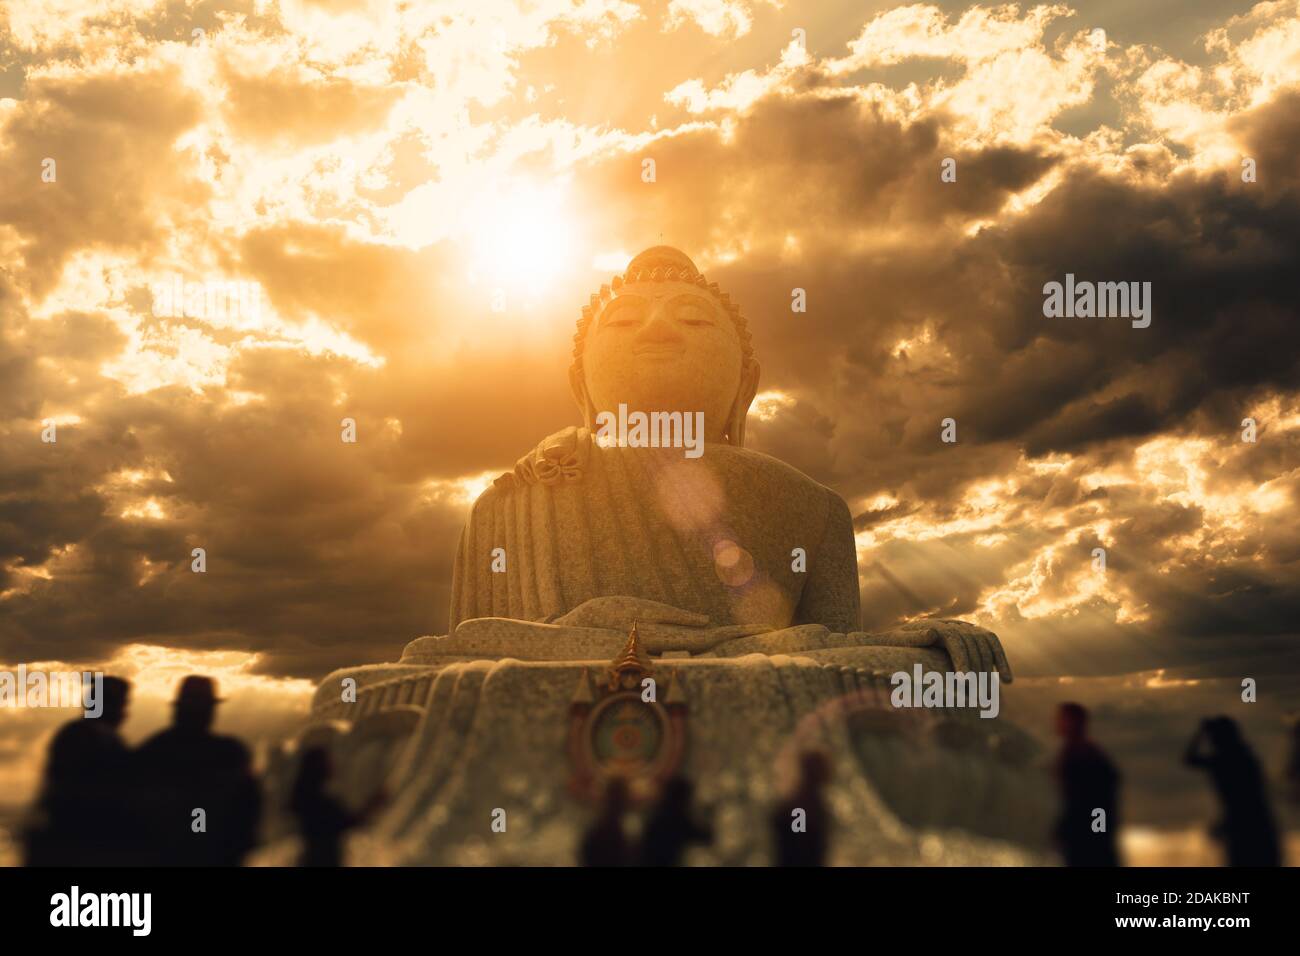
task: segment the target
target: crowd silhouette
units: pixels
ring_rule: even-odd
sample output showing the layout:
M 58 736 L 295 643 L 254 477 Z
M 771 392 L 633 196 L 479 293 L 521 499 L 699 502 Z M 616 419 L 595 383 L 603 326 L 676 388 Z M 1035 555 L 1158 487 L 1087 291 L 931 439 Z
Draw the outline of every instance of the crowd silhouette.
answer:
M 220 700 L 214 680 L 193 674 L 182 679 L 172 706 L 172 723 L 131 750 L 120 734 L 129 711 L 130 683 L 118 677 L 103 678 L 103 713 L 97 718 L 78 717 L 58 729 L 49 747 L 41 789 L 24 833 L 25 864 L 29 866 L 239 866 L 257 843 L 263 811 L 262 789 L 249 749 L 239 739 L 212 731 Z M 297 862 L 303 866 L 340 866 L 343 838 L 349 830 L 364 824 L 385 799 L 382 790 L 355 812 L 325 790 L 334 772 L 325 748 L 312 748 L 302 753 L 286 809 L 296 818 L 304 847 Z
M 1210 836 L 1222 846 L 1225 865 L 1236 867 L 1280 866 L 1281 852 L 1264 773 L 1235 720 L 1225 716 L 1216 716 L 1202 721 L 1184 754 L 1185 765 L 1205 771 L 1210 777 L 1221 808 L 1221 818 L 1209 828 Z M 1054 834 L 1066 866 L 1118 866 L 1120 862 L 1117 851 L 1119 774 L 1107 756 L 1087 735 L 1087 712 L 1080 704 L 1068 703 L 1058 707 L 1057 724 L 1063 743 L 1055 768 L 1061 791 L 1062 811 Z
M 98 718 L 75 718 L 58 731 L 51 744 L 35 817 L 26 834 L 27 865 L 138 865 L 205 866 L 239 865 L 256 841 L 261 809 L 261 792 L 248 749 L 238 739 L 213 733 L 212 726 L 219 702 L 214 681 L 204 676 L 188 676 L 182 680 L 173 707 L 173 723 L 131 751 L 119 733 L 127 715 L 130 685 L 119 677 L 104 678 L 104 713 Z
M 74 719 L 58 730 L 49 746 L 43 782 L 24 841 L 28 866 L 120 865 L 239 866 L 258 842 L 263 794 L 249 749 L 237 738 L 212 731 L 220 700 L 212 678 L 192 675 L 182 679 L 172 706 L 172 723 L 132 750 L 120 734 L 129 712 L 131 689 L 127 680 L 105 677 L 101 717 Z M 1089 732 L 1089 713 L 1080 703 L 1063 703 L 1056 709 L 1055 728 L 1061 742 L 1053 767 L 1061 807 L 1051 835 L 1065 865 L 1075 867 L 1118 867 L 1121 773 Z M 1235 720 L 1217 715 L 1202 721 L 1184 753 L 1184 764 L 1209 775 L 1221 814 L 1210 830 L 1229 866 L 1278 866 L 1283 858 L 1263 770 Z M 626 825 L 633 803 L 629 780 L 615 775 L 607 781 L 593 819 L 577 846 L 577 861 L 584 866 L 679 866 L 690 847 L 712 845 L 714 829 L 694 816 L 694 783 L 680 773 L 664 782 L 647 811 L 638 840 L 630 839 Z M 296 818 L 303 843 L 299 866 L 339 867 L 346 833 L 366 823 L 385 800 L 382 790 L 356 811 L 328 792 L 334 770 L 328 749 L 316 746 L 300 754 L 286 809 Z M 833 817 L 826 793 L 833 772 L 827 754 L 810 749 L 797 755 L 798 777 L 791 792 L 776 802 L 771 812 L 772 862 L 780 866 L 825 866 L 832 847 Z M 1295 722 L 1284 782 L 1300 790 L 1300 723 Z
M 1089 713 L 1081 704 L 1070 702 L 1056 708 L 1055 730 L 1062 742 L 1052 767 L 1061 806 L 1051 836 L 1064 864 L 1071 867 L 1114 867 L 1122 865 L 1119 849 L 1121 775 L 1112 760 L 1089 734 Z M 1222 808 L 1222 818 L 1209 829 L 1212 837 L 1222 844 L 1226 866 L 1277 866 L 1282 862 L 1278 836 L 1268 797 L 1264 773 L 1234 720 L 1221 716 L 1204 720 L 1184 755 L 1186 764 L 1209 773 Z M 712 829 L 694 822 L 691 811 L 693 785 L 679 774 L 664 784 L 648 816 L 638 845 L 628 839 L 626 819 L 632 810 L 627 781 L 617 776 L 608 781 L 593 820 L 578 846 L 578 861 L 585 866 L 680 866 L 686 847 L 713 843 Z M 798 755 L 798 779 L 791 793 L 776 803 L 771 813 L 772 863 L 778 866 L 823 866 L 830 857 L 833 816 L 825 794 L 833 772 L 827 754 L 811 749 Z M 1297 722 L 1285 776 L 1289 785 L 1300 783 L 1300 726 Z
M 681 774 L 672 776 L 662 785 L 648 813 L 639 841 L 630 841 L 625 828 L 632 803 L 629 781 L 616 774 L 607 780 L 593 821 L 584 833 L 578 847 L 578 862 L 587 867 L 629 866 L 672 867 L 682 865 L 686 850 L 692 845 L 707 846 L 715 841 L 712 827 L 696 820 L 692 804 L 695 785 Z M 831 815 L 824 791 L 831 778 L 831 764 L 825 753 L 809 750 L 798 755 L 799 777 L 793 792 L 774 809 L 770 822 L 776 866 L 823 866 L 829 847 Z

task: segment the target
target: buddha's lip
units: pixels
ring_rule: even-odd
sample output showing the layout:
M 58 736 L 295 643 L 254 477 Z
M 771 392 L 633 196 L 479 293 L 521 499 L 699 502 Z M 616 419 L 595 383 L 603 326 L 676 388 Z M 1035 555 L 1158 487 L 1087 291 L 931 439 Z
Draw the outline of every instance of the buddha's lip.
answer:
M 633 355 L 674 355 L 683 353 L 683 349 L 678 346 L 652 346 L 644 345 L 633 348 Z

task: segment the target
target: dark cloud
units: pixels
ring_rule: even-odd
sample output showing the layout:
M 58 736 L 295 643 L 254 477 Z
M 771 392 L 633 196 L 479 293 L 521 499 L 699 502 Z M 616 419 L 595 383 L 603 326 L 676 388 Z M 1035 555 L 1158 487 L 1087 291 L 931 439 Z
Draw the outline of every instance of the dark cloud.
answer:
M 0 194 L 0 218 L 24 240 L 18 277 L 35 293 L 47 292 L 72 251 L 102 248 L 132 251 L 146 259 L 158 251 L 169 224 L 186 217 L 187 208 L 207 201 L 208 188 L 191 174 L 190 163 L 171 160 L 175 140 L 200 117 L 200 99 L 181 82 L 177 68 L 159 68 L 146 71 L 79 77 L 48 76 L 30 80 L 14 114 L 6 119 L 0 141 L 0 180 L 8 185 Z M 55 181 L 43 181 L 46 159 L 54 160 Z

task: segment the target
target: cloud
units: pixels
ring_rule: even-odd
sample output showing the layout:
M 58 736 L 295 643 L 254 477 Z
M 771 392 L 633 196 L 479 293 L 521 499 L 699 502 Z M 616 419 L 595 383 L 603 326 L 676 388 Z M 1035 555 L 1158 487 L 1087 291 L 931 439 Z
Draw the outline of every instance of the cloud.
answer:
M 764 404 L 749 441 L 837 488 L 855 512 L 866 625 L 880 628 L 926 612 L 972 617 L 1002 634 L 1022 675 L 1114 675 L 1174 665 L 1237 673 L 1290 647 L 1300 598 L 1299 552 L 1285 518 L 1296 507 L 1300 398 L 1294 331 L 1300 129 L 1292 4 L 1265 4 L 1214 27 L 1197 62 L 1113 31 L 1103 52 L 1065 7 L 905 8 L 842 17 L 799 45 L 782 10 L 744 5 L 679 5 L 657 19 L 627 4 L 546 4 L 449 18 L 360 4 L 284 4 L 278 17 L 216 16 L 197 45 L 160 9 L 118 7 L 105 19 L 10 14 L 9 51 L 24 61 L 25 85 L 0 107 L 0 168 L 17 187 L 0 200 L 0 437 L 0 658 L 104 661 L 140 643 L 188 653 L 242 652 L 267 676 L 312 678 L 342 664 L 393 659 L 407 639 L 444 628 L 451 559 L 472 489 L 575 416 L 564 377 L 578 308 L 607 277 L 609 254 L 668 241 L 685 249 L 744 307 L 763 369 Z M 1069 273 L 1086 280 L 1152 282 L 1153 323 L 1043 317 L 1042 286 Z M 151 289 L 178 276 L 182 282 L 251 281 L 262 294 L 255 316 L 155 315 Z M 576 47 L 626 68 L 618 95 L 554 64 Z M 573 120 L 649 89 L 656 118 Z M 86 26 L 95 42 L 75 56 L 64 23 Z M 676 56 L 690 43 L 711 44 L 717 63 Z M 358 445 L 339 441 L 344 416 L 358 422 Z M 207 549 L 208 573 L 190 572 L 192 548 Z M 43 157 L 58 159 L 57 183 L 40 181 Z M 957 444 L 938 440 L 943 418 L 957 420 Z M 59 421 L 56 445 L 39 441 L 44 420 Z M 1257 182 L 1241 181 L 1241 157 L 1256 159 Z M 1240 440 L 1246 416 L 1260 423 L 1257 442 Z M 805 290 L 808 312 L 790 311 L 793 289 Z
M 21 264 L 17 276 L 36 296 L 48 291 L 73 251 L 79 249 L 128 249 L 145 257 L 161 248 L 169 221 L 186 217 L 186 206 L 205 200 L 204 187 L 189 175 L 187 165 L 171 161 L 173 147 L 180 134 L 199 117 L 199 100 L 179 82 L 176 69 L 163 67 L 119 70 L 107 75 L 29 77 L 25 99 L 8 105 L 3 118 L 0 176 L 19 187 L 0 196 L 0 220 L 6 225 L 0 239 L 7 260 Z M 42 174 L 52 169 L 52 181 Z
M 749 32 L 753 22 L 747 4 L 739 0 L 671 0 L 668 6 L 666 29 L 674 29 L 687 22 L 693 22 L 706 33 L 715 37 L 739 37 Z

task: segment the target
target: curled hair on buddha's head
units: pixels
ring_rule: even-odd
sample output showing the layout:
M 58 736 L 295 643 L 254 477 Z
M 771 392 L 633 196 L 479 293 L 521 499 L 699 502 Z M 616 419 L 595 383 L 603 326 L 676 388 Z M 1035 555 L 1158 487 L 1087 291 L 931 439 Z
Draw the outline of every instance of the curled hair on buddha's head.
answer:
M 756 366 L 751 335 L 739 306 L 714 282 L 709 282 L 685 253 L 671 246 L 654 246 L 633 257 L 623 275 L 616 275 L 596 293 L 591 295 L 589 303 L 582 308 L 574 337 L 573 363 L 570 370 L 570 379 L 581 381 L 583 376 L 583 355 L 586 338 L 593 324 L 602 312 L 622 291 L 627 284 L 642 282 L 681 282 L 695 285 L 715 299 L 731 320 L 739 340 L 742 356 L 742 370 L 751 370 Z M 738 422 L 727 435 L 733 444 L 743 445 L 743 413 Z

